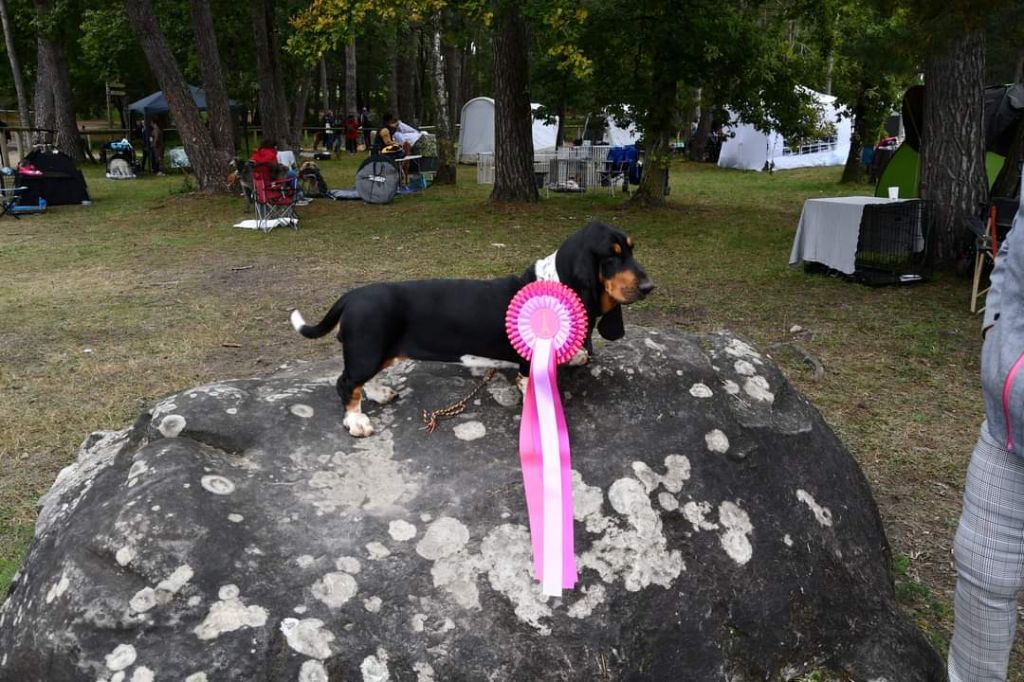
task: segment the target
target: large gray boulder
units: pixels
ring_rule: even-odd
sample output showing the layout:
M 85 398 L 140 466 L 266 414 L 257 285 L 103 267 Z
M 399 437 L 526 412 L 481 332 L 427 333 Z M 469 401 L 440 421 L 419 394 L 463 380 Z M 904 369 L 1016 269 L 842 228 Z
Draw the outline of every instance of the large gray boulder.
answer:
M 465 395 L 478 379 L 462 366 L 406 362 L 382 377 L 401 393 L 391 405 L 366 407 L 379 433 L 358 441 L 347 434 L 334 386 L 341 361 L 299 365 L 264 379 L 236 380 L 190 389 L 164 399 L 124 431 L 94 434 L 42 500 L 36 537 L 0 614 L 0 680 L 214 681 L 555 680 L 787 680 L 815 667 L 843 671 L 854 679 L 908 682 L 944 679 L 942 661 L 896 607 L 886 538 L 865 477 L 815 409 L 791 387 L 770 360 L 738 338 L 630 328 L 625 341 L 599 345 L 591 366 L 561 372 L 560 379 L 572 441 L 579 586 L 559 599 L 545 598 L 533 578 L 526 512 L 517 452 L 520 397 L 509 377 L 499 374 L 459 416 L 427 435 L 419 415 Z

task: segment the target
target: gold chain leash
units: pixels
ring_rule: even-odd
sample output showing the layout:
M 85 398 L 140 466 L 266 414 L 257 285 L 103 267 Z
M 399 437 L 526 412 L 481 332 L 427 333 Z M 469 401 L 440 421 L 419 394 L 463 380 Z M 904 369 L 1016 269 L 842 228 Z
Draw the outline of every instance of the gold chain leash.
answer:
M 422 416 L 423 422 L 428 433 L 433 433 L 437 427 L 440 420 L 450 418 L 462 413 L 465 409 L 468 403 L 484 386 L 487 382 L 491 380 L 496 373 L 496 368 L 491 368 L 480 382 L 462 399 L 445 407 L 429 412 L 423 409 Z

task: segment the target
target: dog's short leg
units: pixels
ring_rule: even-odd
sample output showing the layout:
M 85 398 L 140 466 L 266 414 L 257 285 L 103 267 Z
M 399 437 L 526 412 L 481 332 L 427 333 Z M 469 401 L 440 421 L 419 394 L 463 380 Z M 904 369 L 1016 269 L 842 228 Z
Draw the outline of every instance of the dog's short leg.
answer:
M 361 412 L 361 387 L 356 387 L 353 392 L 351 400 L 346 406 L 346 413 L 342 424 L 347 428 L 350 434 L 355 437 L 364 437 L 372 435 L 374 430 L 368 417 Z
M 395 390 L 387 386 L 380 384 L 375 379 L 363 385 L 363 392 L 367 399 L 378 404 L 387 404 L 397 398 L 398 394 Z
M 584 348 L 580 348 L 566 364 L 573 367 L 583 366 L 588 364 L 590 355 L 588 351 Z
M 375 377 L 363 385 L 363 393 L 366 398 L 378 404 L 387 404 L 396 399 L 399 395 L 397 391 L 378 382 Z M 403 360 L 407 358 L 403 356 L 396 356 L 386 359 L 380 366 L 379 372 L 383 371 Z
M 361 386 L 352 382 L 346 370 L 339 378 L 337 382 L 337 389 L 345 407 L 345 416 L 342 423 L 353 437 L 364 437 L 372 435 L 374 431 L 369 419 L 361 410 L 361 403 L 362 391 Z

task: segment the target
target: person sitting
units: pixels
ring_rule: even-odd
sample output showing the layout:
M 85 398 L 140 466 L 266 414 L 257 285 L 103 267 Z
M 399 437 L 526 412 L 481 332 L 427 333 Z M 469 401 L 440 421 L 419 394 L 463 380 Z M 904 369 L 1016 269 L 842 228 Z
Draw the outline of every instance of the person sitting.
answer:
M 268 179 L 272 181 L 277 180 L 287 179 L 296 191 L 296 205 L 302 206 L 308 204 L 309 200 L 305 197 L 300 188 L 296 171 L 279 163 L 278 158 L 278 151 L 276 142 L 270 138 L 265 138 L 249 159 L 255 166 L 266 166 L 269 172 Z
M 409 153 L 409 149 L 407 144 L 401 144 L 394 138 L 399 126 L 399 121 L 397 117 L 390 113 L 384 115 L 384 126 L 378 131 L 374 146 L 374 150 L 378 153 L 400 157 Z
M 259 147 L 255 150 L 250 159 L 254 164 L 269 164 L 274 166 L 278 166 L 277 153 L 278 155 L 277 144 L 273 139 L 265 138 L 261 142 Z

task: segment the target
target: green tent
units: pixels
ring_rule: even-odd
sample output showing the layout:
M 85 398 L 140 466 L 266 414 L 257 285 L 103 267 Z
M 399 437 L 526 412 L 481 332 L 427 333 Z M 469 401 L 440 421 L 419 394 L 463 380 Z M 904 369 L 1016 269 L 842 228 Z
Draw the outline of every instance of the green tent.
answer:
M 919 153 L 904 142 L 897 150 L 883 171 L 876 187 L 875 197 L 888 197 L 888 188 L 894 186 L 899 187 L 899 197 L 919 197 Z M 988 150 L 985 157 L 988 185 L 990 190 L 1006 160 L 1004 156 Z
M 875 197 L 887 197 L 889 187 L 899 187 L 899 197 L 919 197 L 920 163 L 919 155 L 924 103 L 924 86 L 912 86 L 905 94 L 902 107 L 903 122 L 906 133 L 904 140 L 882 172 L 875 190 Z M 1017 84 L 1010 86 L 998 86 L 985 88 L 985 107 L 984 114 L 986 157 L 985 161 L 989 188 L 993 185 L 1006 160 L 1006 156 L 1016 128 L 1024 119 L 1024 86 Z

